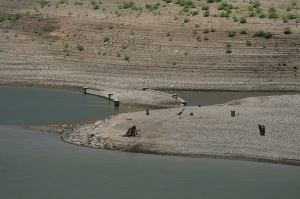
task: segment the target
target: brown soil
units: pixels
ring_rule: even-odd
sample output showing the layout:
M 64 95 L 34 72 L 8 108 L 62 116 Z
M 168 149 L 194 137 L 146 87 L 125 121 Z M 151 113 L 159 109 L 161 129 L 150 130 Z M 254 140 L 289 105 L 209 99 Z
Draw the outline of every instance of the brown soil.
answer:
M 194 1 L 200 13 L 195 16 L 185 14 L 179 15 L 180 6 L 174 4 L 163 6 L 163 1 L 158 0 L 152 2 L 161 2 L 160 8 L 154 13 L 145 9 L 146 0 L 135 0 L 137 7 L 143 7 L 143 11 L 127 9 L 118 9 L 121 0 L 104 0 L 97 10 L 93 10 L 90 1 L 82 1 L 84 5 L 74 5 L 74 0 L 69 0 L 69 4 L 61 4 L 51 0 L 50 6 L 41 7 L 39 2 L 31 0 L 19 0 L 18 2 L 3 0 L 0 4 L 0 16 L 6 15 L 10 13 L 21 13 L 22 17 L 14 23 L 8 20 L 0 22 L 0 83 L 14 83 L 65 86 L 88 86 L 96 88 L 110 87 L 135 89 L 145 87 L 160 89 L 200 89 L 233 90 L 300 90 L 299 72 L 300 68 L 300 38 L 299 17 L 284 23 L 281 17 L 287 13 L 286 9 L 293 4 L 289 1 L 261 0 L 261 6 L 265 13 L 272 5 L 278 10 L 279 18 L 275 19 L 252 17 L 247 17 L 247 23 L 234 22 L 233 17 L 248 16 L 248 1 L 237 0 L 232 4 L 240 8 L 233 11 L 229 18 L 215 17 L 204 17 L 201 7 L 206 1 Z M 259 30 L 269 31 L 273 33 L 272 39 L 254 38 L 253 34 Z M 211 15 L 221 13 L 217 8 L 220 3 L 209 4 Z M 227 42 L 231 45 L 232 54 L 225 54 Z M 297 13 L 300 5 L 296 3 L 290 12 Z M 285 27 L 291 27 L 292 34 L 283 34 Z M 236 31 L 236 37 L 228 37 L 228 31 Z M 217 30 L 215 32 L 203 33 L 205 28 Z M 242 29 L 247 30 L 247 34 L 239 34 Z M 78 51 L 78 44 L 82 45 L 84 50 Z M 247 40 L 251 41 L 252 46 L 245 45 Z M 189 22 L 184 23 L 185 18 L 189 18 Z M 197 35 L 202 40 L 197 42 Z

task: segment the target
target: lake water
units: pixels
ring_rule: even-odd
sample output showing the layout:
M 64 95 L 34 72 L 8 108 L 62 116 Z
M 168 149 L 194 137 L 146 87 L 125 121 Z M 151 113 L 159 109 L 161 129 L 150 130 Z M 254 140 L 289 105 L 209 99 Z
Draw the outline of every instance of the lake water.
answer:
M 57 134 L 30 130 L 15 126 L 0 125 L 0 199 L 91 199 L 96 198 L 115 199 L 120 198 L 125 199 L 129 198 L 150 199 L 156 198 L 169 199 L 198 198 L 216 199 L 249 198 L 294 199 L 300 197 L 300 168 L 291 166 L 253 162 L 225 160 L 200 159 L 144 154 L 126 153 L 86 148 L 64 143 Z M 10 87 L 10 94 L 3 97 L 3 87 L 0 87 L 0 104 L 6 104 L 5 108 L 0 106 L 1 123 L 16 124 L 20 121 L 25 124 L 21 119 L 15 120 L 11 110 L 17 109 L 12 102 L 21 103 L 26 95 L 32 96 L 31 102 L 34 106 L 39 104 L 40 95 L 49 97 L 43 98 L 43 103 L 48 106 L 47 113 L 52 115 L 49 120 L 41 118 L 45 112 L 36 117 L 32 110 L 26 119 L 30 122 L 48 122 L 68 119 L 68 115 L 59 115 L 66 110 L 71 111 L 68 105 L 72 105 L 76 110 L 76 117 L 71 117 L 72 120 L 87 118 L 101 117 L 117 113 L 112 104 L 107 104 L 103 108 L 105 115 L 89 111 L 81 116 L 82 111 L 91 106 L 101 112 L 100 104 L 102 99 L 95 97 L 82 95 L 78 92 L 45 89 Z M 62 99 L 60 103 L 56 103 L 58 99 L 54 99 L 48 95 L 49 90 L 57 98 Z M 31 111 L 24 107 L 18 105 L 22 110 Z M 5 117 L 10 114 L 11 122 Z M 20 95 L 22 89 L 26 94 Z M 62 109 L 57 111 L 55 107 Z M 67 103 L 63 99 L 68 99 Z
M 218 104 L 222 104 L 232 100 L 245 98 L 249 97 L 264 96 L 278 95 L 291 94 L 295 94 L 298 92 L 226 92 L 206 91 L 168 91 L 169 93 L 173 93 L 178 95 L 180 97 L 187 101 L 188 106 L 199 106 L 197 105 L 205 106 Z
M 2 114 L 0 114 L 0 124 L 39 124 L 71 121 L 90 120 L 103 119 L 109 116 L 118 114 L 120 112 L 125 112 L 139 110 L 139 108 L 122 105 L 119 107 L 114 107 L 114 103 L 105 99 L 99 97 L 88 95 L 84 95 L 78 91 L 69 91 L 58 89 L 41 88 L 31 87 L 12 87 L 0 86 L 0 109 Z

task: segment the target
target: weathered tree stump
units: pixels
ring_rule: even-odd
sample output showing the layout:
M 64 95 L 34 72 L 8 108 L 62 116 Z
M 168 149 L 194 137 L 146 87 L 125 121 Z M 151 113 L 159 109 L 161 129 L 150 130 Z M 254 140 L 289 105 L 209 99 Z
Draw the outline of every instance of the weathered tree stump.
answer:
M 231 112 L 231 117 L 235 117 L 235 111 L 233 109 Z
M 137 134 L 136 126 L 133 126 L 129 128 L 124 136 L 125 137 L 135 137 Z
M 265 136 L 265 126 L 261 124 L 258 124 L 258 126 L 260 133 L 261 136 Z

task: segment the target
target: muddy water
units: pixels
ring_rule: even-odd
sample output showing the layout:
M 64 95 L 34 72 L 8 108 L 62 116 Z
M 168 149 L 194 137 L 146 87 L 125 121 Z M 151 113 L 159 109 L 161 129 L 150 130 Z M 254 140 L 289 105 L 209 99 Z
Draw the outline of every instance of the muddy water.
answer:
M 14 126 L 0 125 L 0 199 L 70 199 L 117 198 L 130 199 L 134 198 L 147 199 L 160 198 L 164 199 L 201 198 L 214 199 L 225 198 L 237 198 L 250 199 L 254 198 L 291 199 L 298 198 L 300 194 L 300 168 L 291 166 L 252 162 L 223 160 L 199 159 L 143 154 L 125 153 L 102 150 L 97 150 L 63 143 L 58 134 L 28 130 Z M 2 90 L 3 86 L 0 90 L 0 104 L 6 106 L 1 106 L 1 123 L 18 124 L 59 121 L 64 120 L 100 117 L 118 113 L 113 106 L 104 101 L 102 106 L 97 97 L 90 98 L 75 92 L 47 89 L 16 88 L 11 87 L 10 92 Z M 21 116 L 17 106 L 25 112 Z M 40 111 L 37 118 L 35 111 Z M 76 112 L 72 112 L 72 108 L 76 108 Z M 39 110 L 45 106 L 49 108 Z M 52 115 L 46 117 L 45 113 Z M 5 98 L 2 93 L 6 93 Z

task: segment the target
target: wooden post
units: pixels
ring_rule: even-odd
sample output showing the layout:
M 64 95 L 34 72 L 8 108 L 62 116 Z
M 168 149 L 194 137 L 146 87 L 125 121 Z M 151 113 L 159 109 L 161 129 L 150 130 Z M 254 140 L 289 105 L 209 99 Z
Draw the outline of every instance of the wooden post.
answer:
M 146 115 L 150 115 L 149 110 L 150 109 L 146 109 Z
M 258 126 L 260 133 L 261 136 L 265 136 L 265 126 L 261 124 L 258 124 Z
M 115 101 L 114 102 L 114 106 L 118 107 L 120 104 L 121 103 L 117 100 Z
M 109 100 L 111 100 L 111 98 L 113 95 L 114 94 L 110 93 L 108 95 Z
M 83 89 L 83 93 L 86 94 L 87 94 L 87 91 L 88 87 L 84 87 Z
M 231 110 L 231 117 L 235 117 L 235 111 L 233 110 Z

